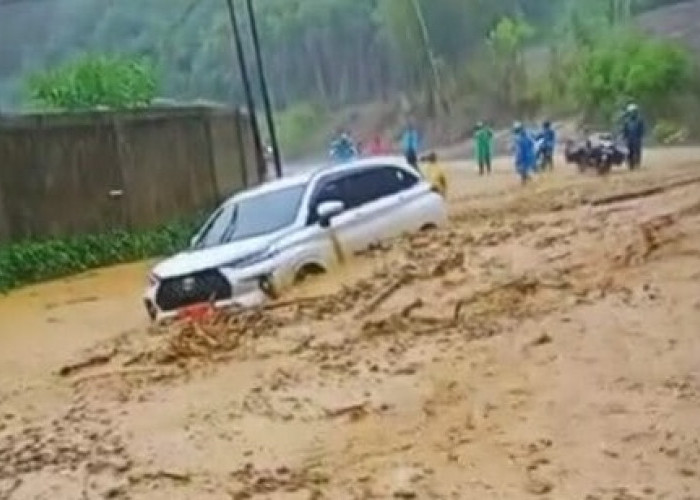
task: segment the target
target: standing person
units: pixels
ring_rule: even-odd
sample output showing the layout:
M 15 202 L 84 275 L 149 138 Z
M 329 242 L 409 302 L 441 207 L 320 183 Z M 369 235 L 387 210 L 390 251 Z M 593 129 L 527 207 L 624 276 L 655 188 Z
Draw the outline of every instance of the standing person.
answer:
M 624 115 L 623 128 L 623 135 L 628 151 L 628 164 L 630 169 L 636 169 L 641 165 L 642 155 L 643 140 L 645 133 L 645 125 L 644 121 L 640 115 L 638 106 L 632 102 L 628 106 Z
M 354 142 L 348 133 L 343 130 L 339 130 L 335 139 L 331 142 L 330 155 L 335 162 L 342 163 L 350 161 L 357 157 L 357 149 Z
M 539 141 L 539 147 L 537 154 L 541 162 L 541 166 L 542 170 L 553 170 L 553 158 L 556 145 L 556 133 L 553 128 L 551 122 L 547 120 L 543 122 L 542 129 L 537 135 L 536 139 Z
M 535 148 L 533 140 L 520 122 L 516 122 L 513 127 L 514 141 L 514 153 L 515 167 L 523 185 L 529 181 L 531 171 L 534 170 L 535 162 Z
M 479 170 L 479 175 L 483 175 L 484 173 L 491 174 L 492 152 L 493 131 L 481 121 L 477 125 L 474 136 L 476 148 L 476 153 Z
M 418 155 L 420 148 L 420 135 L 416 126 L 410 120 L 402 135 L 402 149 L 407 162 L 417 170 L 419 170 L 418 161 Z
M 438 162 L 438 158 L 436 152 L 430 152 L 421 159 L 421 172 L 428 181 L 434 190 L 438 192 L 441 196 L 446 197 L 447 195 L 447 180 L 444 167 Z
M 369 154 L 373 156 L 379 156 L 383 155 L 387 152 L 385 147 L 384 142 L 380 134 L 376 134 L 370 143 L 369 148 Z

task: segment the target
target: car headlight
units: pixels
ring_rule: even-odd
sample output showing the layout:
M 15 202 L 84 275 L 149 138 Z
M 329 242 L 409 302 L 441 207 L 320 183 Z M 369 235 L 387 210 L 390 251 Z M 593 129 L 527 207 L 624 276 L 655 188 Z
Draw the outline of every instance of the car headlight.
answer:
M 281 253 L 276 249 L 267 249 L 267 250 L 251 254 L 245 257 L 229 263 L 229 267 L 240 268 L 250 267 L 260 263 L 274 258 Z

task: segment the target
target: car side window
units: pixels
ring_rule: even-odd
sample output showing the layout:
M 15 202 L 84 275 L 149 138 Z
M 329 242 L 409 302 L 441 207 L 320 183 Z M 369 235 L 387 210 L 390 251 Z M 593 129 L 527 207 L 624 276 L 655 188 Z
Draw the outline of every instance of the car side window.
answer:
M 397 192 L 402 190 L 409 189 L 413 187 L 419 182 L 419 178 L 414 174 L 398 168 L 394 167 L 386 167 L 392 177 L 392 181 L 395 185 L 398 190 Z
M 410 188 L 414 186 L 418 183 L 418 178 L 412 174 L 398 168 L 389 166 L 368 169 L 354 174 L 347 178 L 346 190 L 348 199 L 347 207 L 350 208 L 358 207 L 385 197 L 393 195 Z
M 320 181 L 310 201 L 307 225 L 312 225 L 318 222 L 317 206 L 326 201 L 342 201 L 347 211 L 413 187 L 419 182 L 419 178 L 414 174 L 393 166 L 378 166 L 357 171 L 353 171 Z

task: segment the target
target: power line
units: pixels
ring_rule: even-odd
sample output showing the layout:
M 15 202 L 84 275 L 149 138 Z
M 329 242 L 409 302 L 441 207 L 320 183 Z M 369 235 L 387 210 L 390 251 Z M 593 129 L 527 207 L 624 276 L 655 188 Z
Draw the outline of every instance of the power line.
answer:
M 264 161 L 261 157 L 263 151 L 255 104 L 251 88 L 245 56 L 236 12 L 233 0 L 226 0 L 229 14 L 235 48 L 237 54 L 238 64 L 249 114 L 256 151 L 258 155 L 259 173 L 263 173 L 264 169 Z
M 276 177 L 282 178 L 282 167 L 280 154 L 269 93 L 261 51 L 255 13 L 252 0 L 247 0 L 246 4 L 248 13 L 252 39 L 254 48 L 254 53 L 256 60 L 261 90 L 271 144 L 273 151 L 273 155 Z

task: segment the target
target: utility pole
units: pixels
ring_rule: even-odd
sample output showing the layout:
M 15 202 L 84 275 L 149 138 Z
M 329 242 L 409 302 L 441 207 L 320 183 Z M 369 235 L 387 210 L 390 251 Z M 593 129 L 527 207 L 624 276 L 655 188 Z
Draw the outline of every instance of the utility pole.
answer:
M 442 107 L 446 108 L 446 103 L 443 99 L 440 77 L 437 68 L 436 60 L 431 46 L 429 34 L 421 6 L 420 5 L 419 0 L 412 0 L 412 5 L 416 19 L 420 29 L 422 39 L 422 43 L 426 53 L 426 57 L 429 65 L 433 82 L 432 89 L 433 101 L 437 98 Z
M 257 117 L 255 105 L 251 89 L 247 66 L 243 48 L 237 17 L 233 0 L 226 0 L 229 12 L 230 19 L 234 40 L 235 49 L 237 54 L 238 64 L 240 72 L 249 114 L 253 133 L 254 143 L 256 150 L 256 155 L 258 162 L 258 172 L 259 180 L 263 180 L 265 176 L 266 172 L 265 164 L 263 154 L 263 149 Z
M 256 19 L 252 0 L 246 0 L 250 26 L 258 72 L 260 80 L 261 89 L 270 139 L 273 152 L 276 176 L 282 178 L 282 170 L 281 157 L 279 148 L 271 103 L 267 83 L 260 45 Z

